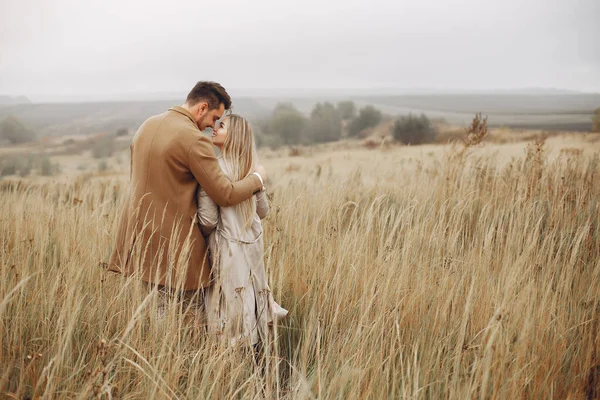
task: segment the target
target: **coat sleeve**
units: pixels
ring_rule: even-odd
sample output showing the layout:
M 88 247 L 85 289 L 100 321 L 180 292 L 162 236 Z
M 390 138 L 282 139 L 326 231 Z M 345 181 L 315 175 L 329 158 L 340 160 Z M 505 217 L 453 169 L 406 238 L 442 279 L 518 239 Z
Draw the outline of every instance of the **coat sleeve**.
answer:
M 260 219 L 264 219 L 268 214 L 270 210 L 268 200 L 266 193 L 266 191 L 261 191 L 256 194 L 256 201 L 257 213 Z
M 207 236 L 216 228 L 218 221 L 219 212 L 219 208 L 217 204 L 210 198 L 204 189 L 200 188 L 198 192 L 198 208 L 197 212 L 201 229 L 203 234 Z
M 240 181 L 232 183 L 223 172 L 219 164 L 212 144 L 209 139 L 204 136 L 200 136 L 190 147 L 188 156 L 189 167 L 195 178 L 211 199 L 212 199 L 220 206 L 231 206 L 239 203 L 252 197 L 254 193 L 260 190 L 262 186 L 258 177 L 254 175 L 247 177 Z

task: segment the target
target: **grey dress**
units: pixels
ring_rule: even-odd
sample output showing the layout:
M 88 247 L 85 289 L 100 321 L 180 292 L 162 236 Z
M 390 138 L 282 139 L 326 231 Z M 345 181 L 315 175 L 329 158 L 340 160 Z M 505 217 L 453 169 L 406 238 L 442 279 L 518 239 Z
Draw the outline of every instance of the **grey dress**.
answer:
M 198 194 L 198 214 L 201 227 L 205 234 L 209 232 L 208 245 L 212 261 L 211 280 L 212 284 L 205 291 L 208 330 L 228 339 L 232 345 L 244 338 L 255 344 L 260 340 L 265 341 L 269 325 L 286 316 L 288 312 L 275 302 L 268 284 L 264 266 L 263 231 L 261 221 L 270 211 L 265 191 L 256 194 L 256 212 L 249 227 L 245 229 L 243 217 L 236 206 L 220 207 L 201 189 Z M 222 159 L 218 161 L 226 175 L 230 176 Z

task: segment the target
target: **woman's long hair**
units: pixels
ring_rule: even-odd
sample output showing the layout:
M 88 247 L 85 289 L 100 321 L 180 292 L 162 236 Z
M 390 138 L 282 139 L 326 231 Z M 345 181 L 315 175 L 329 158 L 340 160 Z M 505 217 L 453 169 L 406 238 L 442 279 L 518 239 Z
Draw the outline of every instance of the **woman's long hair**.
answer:
M 248 121 L 242 117 L 236 114 L 232 114 L 227 117 L 228 126 L 227 129 L 228 134 L 223 144 L 222 151 L 223 160 L 226 166 L 229 177 L 232 181 L 238 181 L 243 179 L 253 172 L 257 164 L 257 154 L 252 127 Z M 242 202 L 235 206 L 243 217 L 245 222 L 244 227 L 247 228 L 251 225 L 256 209 L 256 200 L 254 195 L 249 199 Z

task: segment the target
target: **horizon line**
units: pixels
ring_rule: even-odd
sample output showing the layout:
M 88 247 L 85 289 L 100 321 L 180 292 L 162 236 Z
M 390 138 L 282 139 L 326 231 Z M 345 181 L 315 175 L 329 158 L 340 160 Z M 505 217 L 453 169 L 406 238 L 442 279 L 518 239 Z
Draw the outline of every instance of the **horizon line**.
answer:
M 233 96 L 245 98 L 260 97 L 272 97 L 278 95 L 292 97 L 306 97 L 312 95 L 328 96 L 374 95 L 384 95 L 388 96 L 399 95 L 467 95 L 471 94 L 490 95 L 512 94 L 529 95 L 565 95 L 574 94 L 589 95 L 600 94 L 599 92 L 549 87 L 533 87 L 468 89 L 454 88 L 430 88 L 370 87 L 344 88 L 334 87 L 300 88 L 296 87 L 282 88 L 233 88 L 228 90 Z M 23 98 L 32 104 L 48 103 L 115 102 L 145 101 L 164 101 L 174 99 L 178 97 L 184 100 L 187 92 L 183 91 L 180 95 L 177 91 L 165 90 L 163 91 L 145 92 L 71 94 L 39 94 L 35 95 L 13 94 L 4 94 L 0 93 L 0 97 L 15 99 Z

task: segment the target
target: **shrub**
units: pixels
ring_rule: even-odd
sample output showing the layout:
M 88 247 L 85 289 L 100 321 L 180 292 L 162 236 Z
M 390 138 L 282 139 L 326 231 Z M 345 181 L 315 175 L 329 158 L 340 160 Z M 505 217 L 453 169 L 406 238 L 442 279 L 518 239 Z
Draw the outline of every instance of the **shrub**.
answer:
M 21 177 L 26 177 L 30 175 L 31 173 L 31 168 L 29 165 L 25 165 L 18 171 L 18 175 Z
M 106 160 L 104 159 L 102 159 L 98 164 L 98 170 L 99 172 L 103 172 L 108 170 L 108 164 Z
M 468 147 L 472 146 L 479 145 L 488 134 L 487 117 L 482 117 L 481 113 L 479 113 L 474 116 L 470 126 L 465 129 L 466 138 L 465 139 L 465 145 Z
M 378 125 L 382 118 L 382 114 L 379 110 L 374 107 L 369 105 L 365 107 L 360 110 L 358 115 L 350 121 L 348 128 L 348 132 L 350 136 L 358 136 L 358 134 L 364 130 Z
M 32 169 L 36 167 L 36 162 L 40 158 L 32 154 L 28 155 L 21 155 L 12 155 L 4 157 L 0 160 L 0 176 L 17 175 L 21 177 L 25 177 L 31 174 Z
M 129 134 L 129 130 L 126 128 L 121 128 L 116 131 L 116 137 L 127 136 Z
M 57 169 L 55 165 L 53 164 L 48 156 L 44 156 L 41 162 L 40 171 L 40 175 L 45 176 L 51 176 L 55 174 Z
M 311 114 L 311 117 L 309 125 L 309 135 L 315 143 L 336 141 L 341 138 L 342 128 L 342 122 L 339 111 L 331 103 L 325 102 L 324 104 L 320 103 L 317 103 Z
M 36 156 L 30 154 L 26 157 L 22 158 L 19 158 L 19 162 L 18 175 L 21 177 L 25 177 L 31 174 L 32 169 L 35 167 L 36 161 L 37 160 Z
M 337 109 L 341 118 L 344 120 L 351 119 L 355 117 L 356 113 L 356 107 L 353 101 L 342 101 L 337 104 Z
M 283 143 L 282 139 L 279 136 L 275 135 L 264 134 L 255 135 L 255 137 L 257 147 L 267 147 L 275 149 L 279 148 Z
M 301 148 L 297 147 L 293 146 L 295 147 L 291 147 L 288 154 L 289 154 L 290 157 L 294 157 L 299 156 L 303 154 L 303 152 Z
M 11 144 L 16 144 L 28 142 L 35 140 L 35 133 L 31 130 L 25 127 L 20 120 L 13 116 L 9 116 L 0 121 L 0 139 L 7 142 Z
M 281 103 L 276 106 L 268 125 L 268 134 L 279 136 L 284 144 L 289 145 L 298 144 L 305 140 L 302 135 L 305 131 L 307 123 L 307 118 L 301 113 L 290 103 Z
M 95 139 L 92 145 L 92 156 L 97 159 L 104 158 L 112 156 L 115 147 L 114 138 L 113 136 L 105 135 Z
M 403 116 L 395 121 L 392 132 L 394 139 L 405 144 L 409 144 L 416 145 L 424 143 L 428 143 L 434 141 L 437 133 L 430 121 L 424 114 L 417 116 L 410 114 L 407 116 Z
M 3 158 L 0 164 L 0 176 L 16 175 L 17 171 L 17 164 L 16 159 L 11 157 L 11 158 Z
M 269 132 L 270 123 L 270 119 L 262 119 L 253 124 L 253 128 L 256 145 L 258 147 L 262 147 L 277 148 L 281 146 L 283 142 L 280 136 L 276 134 Z
M 368 149 L 375 149 L 381 147 L 382 143 L 373 138 L 368 138 L 363 142 L 363 146 Z

